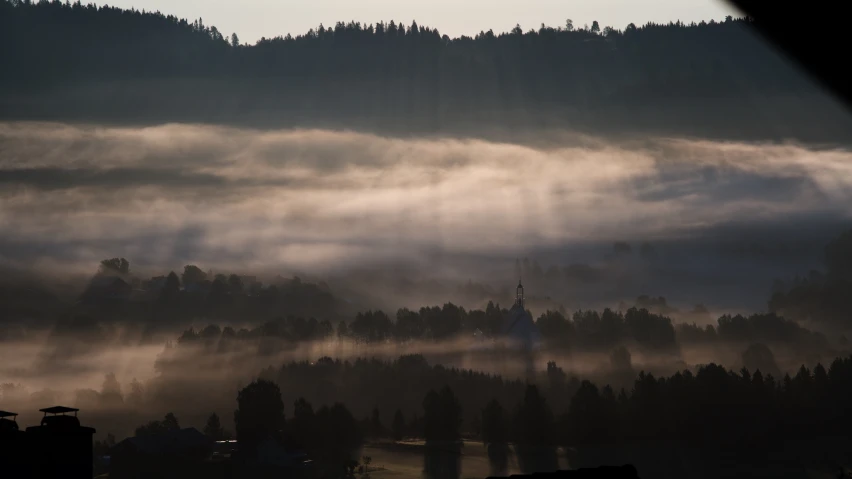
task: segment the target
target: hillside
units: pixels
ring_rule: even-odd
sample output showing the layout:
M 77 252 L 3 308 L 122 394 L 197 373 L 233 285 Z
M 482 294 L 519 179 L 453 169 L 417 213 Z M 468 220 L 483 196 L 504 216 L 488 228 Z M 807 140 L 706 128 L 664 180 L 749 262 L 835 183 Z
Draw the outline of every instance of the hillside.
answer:
M 199 20 L 192 22 L 163 14 L 68 3 L 1 0 L 0 5 L 0 63 L 0 118 L 138 123 L 191 121 L 271 127 L 294 126 L 345 127 L 395 132 L 482 133 L 493 130 L 570 128 L 597 133 L 658 133 L 746 139 L 795 139 L 840 142 L 848 140 L 852 119 L 839 105 L 751 31 L 748 19 L 729 19 L 720 23 L 627 26 L 624 30 L 604 28 L 545 27 L 501 33 L 481 32 L 472 37 L 449 38 L 433 28 L 416 25 L 343 23 L 246 45 Z

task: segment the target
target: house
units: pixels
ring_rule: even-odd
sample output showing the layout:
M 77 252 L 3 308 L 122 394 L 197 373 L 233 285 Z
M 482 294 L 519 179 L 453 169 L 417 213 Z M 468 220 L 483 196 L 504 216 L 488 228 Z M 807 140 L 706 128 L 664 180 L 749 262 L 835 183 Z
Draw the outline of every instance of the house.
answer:
M 150 435 L 129 437 L 118 443 L 110 449 L 110 479 L 139 478 L 176 478 L 195 477 L 212 449 L 213 441 L 194 428 L 183 428 Z
M 311 477 L 313 469 L 313 463 L 304 452 L 288 450 L 272 439 L 267 439 L 257 446 L 256 454 L 244 459 L 243 468 L 244 475 L 257 478 L 288 477 L 292 478 Z
M 39 410 L 45 414 L 39 425 L 28 427 L 26 431 L 26 444 L 29 449 L 33 477 L 40 479 L 56 478 L 79 479 L 91 479 L 93 475 L 93 447 L 92 438 L 96 429 L 82 426 L 77 416 L 78 409 L 61 406 L 55 406 Z

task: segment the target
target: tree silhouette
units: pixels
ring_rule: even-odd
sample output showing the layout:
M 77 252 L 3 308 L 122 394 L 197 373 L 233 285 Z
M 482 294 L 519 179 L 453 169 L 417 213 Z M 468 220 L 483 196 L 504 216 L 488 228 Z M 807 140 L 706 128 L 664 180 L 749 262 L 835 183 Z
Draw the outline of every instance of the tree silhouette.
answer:
M 126 275 L 130 273 L 130 266 L 128 261 L 124 258 L 113 258 L 111 259 L 106 259 L 101 261 L 100 266 L 100 272 L 104 274 L 117 274 L 115 273 Z
M 509 454 L 508 437 L 508 427 L 506 415 L 504 410 L 497 400 L 492 399 L 482 411 L 482 438 L 487 448 L 490 467 L 492 476 L 505 476 L 508 470 L 508 458 Z
M 426 440 L 424 459 L 424 475 L 428 478 L 458 478 L 460 474 L 461 437 L 460 432 L 462 410 L 457 398 L 449 387 L 445 386 L 439 392 L 429 391 L 423 401 L 424 417 L 424 436 Z
M 194 265 L 187 265 L 184 267 L 184 271 L 181 276 L 181 281 L 184 286 L 201 283 L 207 279 L 207 274 L 198 267 Z
M 513 432 L 516 453 L 518 458 L 519 466 L 524 473 L 543 472 L 550 472 L 558 469 L 558 464 L 555 447 L 554 420 L 553 414 L 545 399 L 541 396 L 537 387 L 533 385 L 528 385 L 522 403 L 515 414 Z
M 378 408 L 374 408 L 372 412 L 370 421 L 370 425 L 371 437 L 378 438 L 383 436 L 385 431 L 380 419 L 380 414 Z
M 318 447 L 321 438 L 317 437 L 316 424 L 316 416 L 311 404 L 301 397 L 294 404 L 294 413 L 292 418 L 287 424 L 287 441 L 291 447 L 299 449 L 314 449 Z
M 165 415 L 163 422 L 163 427 L 167 430 L 179 430 L 180 428 L 179 421 L 173 413 L 170 412 Z
M 100 396 L 102 404 L 113 406 L 119 405 L 123 403 L 123 398 L 120 385 L 116 378 L 114 373 L 108 373 L 105 377 L 102 387 Z
M 160 293 L 160 299 L 167 301 L 174 301 L 178 296 L 180 292 L 180 282 L 176 273 L 172 271 L 166 278 L 164 285 Z
M 150 436 L 157 435 L 173 431 L 179 430 L 180 428 L 178 420 L 172 412 L 166 414 L 162 421 L 151 421 L 143 426 L 139 426 L 135 431 L 135 436 Z
M 235 274 L 231 274 L 228 278 L 228 286 L 230 293 L 235 294 L 242 294 L 244 287 L 242 280 L 239 276 Z
M 234 417 L 237 439 L 246 450 L 251 451 L 261 442 L 267 439 L 281 440 L 280 434 L 285 422 L 284 408 L 279 387 L 274 382 L 258 379 L 239 391 L 237 398 L 238 407 L 234 413 Z
M 400 409 L 397 409 L 394 415 L 392 426 L 392 430 L 393 438 L 396 442 L 402 440 L 405 434 L 405 429 L 406 427 L 404 415 Z
M 343 404 L 336 403 L 331 407 L 322 406 L 316 413 L 316 429 L 318 437 L 322 438 L 323 444 L 320 454 L 322 461 L 333 466 L 333 470 L 340 471 L 340 475 L 345 475 L 346 470 L 352 461 L 357 461 L 359 451 L 363 443 L 363 433 L 349 410 Z
M 222 440 L 226 439 L 226 435 L 224 429 L 221 425 L 219 417 L 216 413 L 212 413 L 207 420 L 203 432 L 205 435 L 216 441 Z

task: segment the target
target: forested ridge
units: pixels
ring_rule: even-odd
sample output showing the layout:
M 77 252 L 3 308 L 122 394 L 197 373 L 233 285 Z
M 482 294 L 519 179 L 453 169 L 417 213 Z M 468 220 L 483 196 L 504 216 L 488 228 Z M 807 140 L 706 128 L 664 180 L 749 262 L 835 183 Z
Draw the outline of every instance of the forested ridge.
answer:
M 693 133 L 749 135 L 833 135 L 849 118 L 805 76 L 752 32 L 747 18 L 686 24 L 681 22 L 624 27 L 576 26 L 569 20 L 560 26 L 519 26 L 507 33 L 483 32 L 453 39 L 430 27 L 416 24 L 340 22 L 293 36 L 289 34 L 248 44 L 199 20 L 190 21 L 159 13 L 75 3 L 5 0 L 0 3 L 0 38 L 7 47 L 0 54 L 4 68 L 0 78 L 7 118 L 87 118 L 135 121 L 158 120 L 201 120 L 235 122 L 263 122 L 280 125 L 342 124 L 444 131 L 475 123 L 539 127 L 571 125 L 578 128 L 619 129 L 626 126 L 692 129 Z M 820 115 L 820 127 L 808 126 L 809 115 Z

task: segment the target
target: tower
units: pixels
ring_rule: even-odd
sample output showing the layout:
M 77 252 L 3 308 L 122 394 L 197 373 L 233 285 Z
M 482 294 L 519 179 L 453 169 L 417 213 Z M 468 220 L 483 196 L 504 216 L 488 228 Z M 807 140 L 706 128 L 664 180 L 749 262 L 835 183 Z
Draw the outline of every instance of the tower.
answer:
M 535 376 L 534 363 L 534 350 L 537 345 L 539 336 L 537 328 L 530 314 L 525 307 L 524 288 L 520 279 L 516 289 L 516 297 L 515 302 L 509 312 L 508 327 L 505 331 L 507 336 L 512 342 L 517 351 L 523 359 L 525 369 L 525 373 L 528 380 L 533 380 Z
M 516 305 L 523 309 L 524 307 L 524 289 L 521 281 L 519 278 L 519 282 L 518 285 L 516 289 L 516 298 L 515 305 Z

